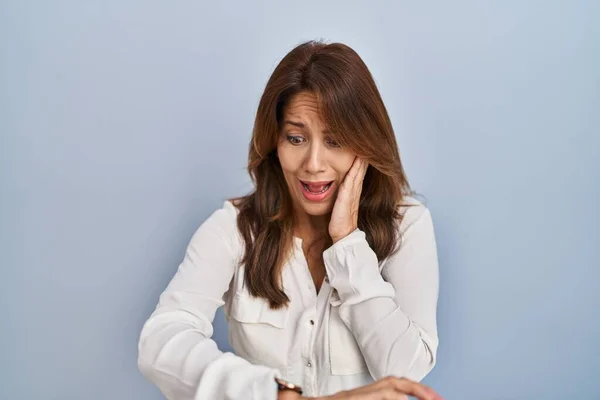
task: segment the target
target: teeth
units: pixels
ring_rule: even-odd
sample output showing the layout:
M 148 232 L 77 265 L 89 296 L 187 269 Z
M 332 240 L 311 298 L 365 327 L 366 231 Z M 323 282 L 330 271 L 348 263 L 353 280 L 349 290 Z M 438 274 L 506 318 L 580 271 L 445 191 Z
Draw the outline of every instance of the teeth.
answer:
M 307 184 L 302 183 L 303 187 L 308 191 L 315 194 L 319 194 L 323 193 L 328 190 L 331 185 L 331 183 L 328 184 L 324 186 L 322 190 L 318 191 L 314 191 L 309 188 Z

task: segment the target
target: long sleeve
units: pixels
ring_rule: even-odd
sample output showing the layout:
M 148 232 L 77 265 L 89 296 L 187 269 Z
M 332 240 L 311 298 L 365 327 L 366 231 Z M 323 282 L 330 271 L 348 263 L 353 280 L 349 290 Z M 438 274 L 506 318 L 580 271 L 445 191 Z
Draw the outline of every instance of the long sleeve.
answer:
M 276 371 L 270 368 L 253 364 L 231 353 L 222 353 L 211 338 L 213 333 L 212 323 L 216 310 L 223 305 L 236 267 L 237 257 L 235 250 L 235 210 L 231 204 L 226 202 L 223 208 L 216 211 L 198 228 L 188 246 L 183 260 L 176 273 L 161 296 L 155 310 L 143 326 L 139 341 L 138 365 L 141 372 L 162 391 L 167 398 L 177 400 L 192 400 L 277 399 L 274 378 Z
M 332 305 L 339 306 L 340 316 L 355 337 L 371 374 L 376 379 L 389 375 L 405 377 L 419 381 L 429 373 L 435 364 L 438 343 L 436 314 L 439 286 L 439 276 L 437 252 L 433 224 L 429 210 L 423 206 L 408 208 L 402 223 L 403 241 L 399 251 L 385 260 L 381 272 L 376 255 L 366 241 L 365 233 L 358 229 L 326 250 L 323 254 L 330 285 L 337 290 Z

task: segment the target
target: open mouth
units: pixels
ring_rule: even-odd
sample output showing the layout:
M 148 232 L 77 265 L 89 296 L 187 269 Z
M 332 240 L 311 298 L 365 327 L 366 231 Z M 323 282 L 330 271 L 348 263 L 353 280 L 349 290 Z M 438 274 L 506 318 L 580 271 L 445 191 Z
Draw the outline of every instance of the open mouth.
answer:
M 328 191 L 331 186 L 333 182 L 334 181 L 331 181 L 327 183 L 320 182 L 315 184 L 315 183 L 300 181 L 305 190 L 313 194 L 322 194 Z

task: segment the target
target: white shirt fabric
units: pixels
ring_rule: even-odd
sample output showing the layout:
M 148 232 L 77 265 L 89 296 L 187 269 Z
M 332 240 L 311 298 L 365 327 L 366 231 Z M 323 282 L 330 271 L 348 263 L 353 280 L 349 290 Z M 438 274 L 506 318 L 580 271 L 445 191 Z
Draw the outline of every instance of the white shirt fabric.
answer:
M 399 228 L 404 234 L 400 251 L 378 264 L 377 257 L 366 241 L 364 232 L 358 229 L 323 252 L 327 277 L 317 293 L 302 250 L 302 239 L 294 237 L 293 253 L 282 272 L 283 289 L 290 299 L 289 307 L 273 311 L 264 299 L 251 297 L 244 283 L 244 268 L 239 264 L 245 247 L 236 225 L 237 210 L 228 200 L 200 226 L 191 239 L 184 258 L 171 282 L 161 295 L 157 307 L 145 324 L 140 335 L 138 365 L 143 374 L 158 386 L 168 399 L 253 400 L 276 400 L 275 376 L 302 386 L 305 396 L 323 396 L 364 385 L 389 375 L 420 381 L 435 365 L 438 344 L 436 314 L 439 284 L 437 249 L 430 211 L 413 197 L 408 199 L 418 206 L 400 208 L 406 214 Z M 229 328 L 229 341 L 236 354 L 221 352 L 211 337 L 213 333 L 212 323 L 216 310 L 223 305 Z

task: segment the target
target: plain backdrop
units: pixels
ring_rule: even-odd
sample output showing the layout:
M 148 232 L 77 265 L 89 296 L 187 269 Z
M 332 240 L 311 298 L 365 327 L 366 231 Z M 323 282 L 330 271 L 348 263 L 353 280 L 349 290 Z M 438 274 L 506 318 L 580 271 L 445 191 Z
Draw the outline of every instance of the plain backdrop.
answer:
M 136 366 L 138 333 L 181 260 L 192 233 L 226 198 L 247 193 L 252 188 L 245 167 L 248 144 L 258 101 L 270 73 L 284 55 L 303 40 L 314 39 L 345 42 L 356 50 L 371 69 L 391 116 L 410 183 L 426 199 L 434 220 L 440 260 L 439 347 L 437 366 L 425 380 L 448 399 L 600 399 L 600 329 L 600 3 L 596 1 L 397 1 L 393 2 L 157 1 L 43 1 L 1 0 L 0 5 L 0 399 L 22 399 L 161 399 L 159 391 L 142 377 Z M 215 338 L 222 350 L 229 350 L 226 325 L 220 312 L 215 322 Z

